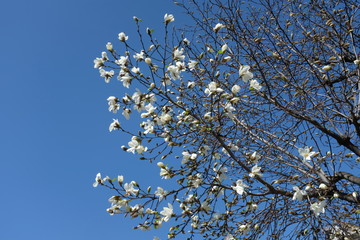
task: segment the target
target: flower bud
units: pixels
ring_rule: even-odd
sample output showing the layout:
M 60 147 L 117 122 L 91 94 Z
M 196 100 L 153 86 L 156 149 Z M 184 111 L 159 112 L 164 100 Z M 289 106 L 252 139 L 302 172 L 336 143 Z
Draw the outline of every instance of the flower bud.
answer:
M 165 166 L 163 162 L 158 162 L 157 165 L 159 167 L 164 168 Z
M 324 71 L 328 71 L 332 70 L 332 66 L 331 65 L 327 65 L 322 68 Z
M 111 52 L 113 52 L 113 46 L 111 42 L 108 42 L 106 45 L 107 50 Z
M 151 58 L 145 58 L 145 62 L 149 65 L 152 65 L 152 61 Z

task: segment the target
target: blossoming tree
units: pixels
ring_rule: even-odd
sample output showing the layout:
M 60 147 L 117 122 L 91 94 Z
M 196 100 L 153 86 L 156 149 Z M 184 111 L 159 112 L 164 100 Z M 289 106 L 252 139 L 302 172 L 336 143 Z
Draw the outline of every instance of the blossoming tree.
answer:
M 121 175 L 114 179 L 97 175 L 94 185 L 112 188 L 115 194 L 109 199 L 111 206 L 106 210 L 111 214 L 122 214 L 139 219 L 138 229 L 146 230 L 164 225 L 171 226 L 167 238 L 192 239 L 199 235 L 204 239 L 339 239 L 359 237 L 359 201 L 360 179 L 359 175 L 360 149 L 360 61 L 359 57 L 360 35 L 359 0 L 311 0 L 263 0 L 243 2 L 235 0 L 189 0 L 179 4 L 194 21 L 194 26 L 183 30 L 173 28 L 175 17 L 169 13 L 164 16 L 165 36 L 155 36 L 156 31 L 141 28 L 141 19 L 134 17 L 141 49 L 135 49 L 131 43 L 136 38 L 120 32 L 117 44 L 107 43 L 105 52 L 93 62 L 106 82 L 117 81 L 124 91 L 121 95 L 108 97 L 108 110 L 116 114 L 108 130 L 126 133 L 130 140 L 123 150 L 158 165 L 161 178 L 173 182 L 174 189 L 165 189 L 161 186 L 148 188 L 133 181 L 127 183 Z M 124 128 L 122 122 L 129 119 L 139 120 L 139 129 Z

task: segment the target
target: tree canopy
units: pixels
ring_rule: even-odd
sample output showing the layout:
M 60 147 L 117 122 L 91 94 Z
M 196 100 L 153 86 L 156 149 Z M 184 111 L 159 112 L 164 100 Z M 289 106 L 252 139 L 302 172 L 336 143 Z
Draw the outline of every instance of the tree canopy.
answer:
M 123 86 L 121 95 L 108 97 L 109 110 L 117 115 L 109 127 L 110 131 L 119 131 L 129 136 L 129 143 L 122 149 L 159 166 L 159 177 L 173 182 L 174 189 L 165 189 L 161 186 L 147 188 L 134 181 L 126 182 L 121 175 L 113 179 L 97 174 L 94 186 L 100 185 L 113 189 L 115 195 L 109 199 L 111 205 L 107 211 L 111 214 L 122 214 L 139 219 L 138 229 L 145 230 L 167 224 L 170 228 L 168 238 L 193 239 L 200 235 L 203 239 L 353 239 L 359 237 L 360 145 L 360 30 L 359 1 L 355 0 L 287 0 L 263 0 L 251 1 L 223 0 L 186 0 L 177 3 L 193 21 L 191 26 L 176 26 L 175 16 L 167 13 L 164 17 L 164 34 L 159 36 L 156 30 L 142 28 L 142 19 L 134 17 L 139 39 L 130 38 L 124 33 L 119 33 L 119 43 L 106 45 L 107 51 L 93 61 L 106 82 L 119 80 Z M 128 128 L 121 122 L 131 119 L 139 122 L 140 128 Z

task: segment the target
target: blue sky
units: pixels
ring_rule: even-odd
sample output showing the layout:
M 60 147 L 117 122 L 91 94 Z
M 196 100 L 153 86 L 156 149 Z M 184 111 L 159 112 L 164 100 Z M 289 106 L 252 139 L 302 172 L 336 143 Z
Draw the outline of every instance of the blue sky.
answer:
M 105 0 L 101 1 L 89 0 L 14 0 L 3 2 L 0 11 L 0 21 L 1 31 L 0 46 L 1 58 L 0 103 L 1 113 L 0 164 L 2 183 L 0 203 L 0 239 L 18 240 L 23 239 L 65 239 L 69 240 L 76 239 L 152 239 L 158 232 L 143 232 L 130 229 L 136 223 L 119 216 L 110 216 L 104 211 L 110 205 L 107 201 L 112 193 L 103 188 L 92 188 L 95 175 L 99 172 L 111 176 L 124 175 L 126 180 L 144 182 L 158 174 L 158 167 L 136 160 L 135 156 L 121 151 L 120 146 L 128 142 L 130 138 L 108 132 L 108 126 L 113 116 L 107 109 L 107 96 L 114 95 L 117 90 L 114 85 L 106 85 L 93 66 L 93 59 L 100 56 L 108 41 L 116 43 L 118 33 L 124 31 L 130 36 L 134 35 L 135 25 L 131 17 L 135 15 L 143 19 L 143 24 L 151 28 L 162 28 L 163 17 L 165 13 L 174 13 L 177 25 L 181 23 L 181 10 L 169 0 Z

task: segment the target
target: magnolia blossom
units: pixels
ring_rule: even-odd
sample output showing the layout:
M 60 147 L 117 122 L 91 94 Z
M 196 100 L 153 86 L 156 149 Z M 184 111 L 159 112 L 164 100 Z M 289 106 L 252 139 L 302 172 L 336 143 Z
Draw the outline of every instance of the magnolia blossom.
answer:
M 123 111 L 122 115 L 128 120 L 130 119 L 130 117 L 131 109 L 125 108 Z
M 109 96 L 111 97 L 108 97 L 107 101 L 108 101 L 109 108 L 108 109 L 110 112 L 117 113 L 117 111 L 120 107 L 121 106 L 117 103 L 120 102 L 117 100 L 119 99 L 113 96 Z
M 160 172 L 160 176 L 164 179 L 170 179 L 171 176 L 169 170 L 166 166 L 162 167 L 161 166 Z
M 316 203 L 311 204 L 310 209 L 311 210 L 312 210 L 315 215 L 315 216 L 319 216 L 321 212 L 322 213 L 325 213 L 326 200 L 324 200 L 319 203 L 318 202 Z
M 136 74 L 140 74 L 140 68 L 138 67 L 134 67 L 136 66 L 132 67 L 131 71 Z
M 104 60 L 101 58 L 96 58 L 94 61 L 94 68 L 100 68 L 104 66 Z
M 226 26 L 220 23 L 217 23 L 213 29 L 214 32 L 216 33 L 221 29 L 225 27 Z
M 133 136 L 131 141 L 129 142 L 128 143 L 128 144 L 130 148 L 126 150 L 128 151 L 126 152 L 133 152 L 131 153 L 135 154 L 135 150 L 138 154 L 144 153 L 143 152 L 147 151 L 147 147 L 145 147 L 142 145 L 141 144 L 141 140 L 139 139 L 135 136 Z
M 210 82 L 204 92 L 206 93 L 204 94 L 208 94 L 209 97 L 211 94 L 223 92 L 224 90 L 220 88 L 216 87 L 218 86 L 216 82 Z
M 244 193 L 244 189 L 249 187 L 248 185 L 244 184 L 242 180 L 240 180 L 240 179 L 236 181 L 236 186 L 232 186 L 232 189 L 236 191 L 239 195 L 242 195 Z
M 164 20 L 165 24 L 167 24 L 174 21 L 175 20 L 173 15 L 171 14 L 165 14 L 164 16 Z
M 217 173 L 216 179 L 220 181 L 224 180 L 226 178 L 226 174 L 224 173 L 227 173 L 228 170 L 227 167 L 222 167 L 218 169 L 214 168 L 213 171 Z
M 188 178 L 189 180 L 188 185 L 194 188 L 198 188 L 203 181 L 201 174 L 202 173 L 197 173 L 197 174 L 189 176 Z
M 122 82 L 124 87 L 129 88 L 132 81 L 132 78 L 127 71 L 125 74 L 123 71 L 120 71 L 120 73 L 118 77 L 118 80 Z
M 194 83 L 196 82 L 188 82 L 187 86 L 189 89 L 194 88 L 196 84 Z
M 192 71 L 193 71 L 197 65 L 199 63 L 197 61 L 193 60 L 189 60 L 188 66 L 191 72 Z
M 143 132 L 145 135 L 149 133 L 154 133 L 154 129 L 155 123 L 152 121 L 148 119 L 147 120 L 146 122 L 142 122 L 140 125 L 141 127 L 145 129 L 145 131 Z
M 128 36 L 126 36 L 124 32 L 122 32 L 118 34 L 118 39 L 123 42 L 126 42 L 124 41 L 128 40 Z
M 294 186 L 293 189 L 296 192 L 293 195 L 293 200 L 295 200 L 302 201 L 304 197 L 304 196 L 308 195 L 307 194 L 306 190 L 301 190 L 296 186 Z
M 185 45 L 190 45 L 190 41 L 186 38 L 185 39 L 184 37 L 183 42 Z
M 141 116 L 141 118 L 145 118 L 151 116 L 152 114 L 156 109 L 156 107 L 155 107 L 150 103 L 145 106 L 145 110 L 147 111 L 146 113 L 142 113 Z
M 108 42 L 106 45 L 106 49 L 111 52 L 113 51 L 113 46 L 111 42 Z
M 134 181 L 133 181 L 129 183 L 125 183 L 124 186 L 124 188 L 126 192 L 126 194 L 130 195 L 131 194 L 135 195 L 136 197 L 137 193 L 138 195 L 139 189 L 135 189 L 134 186 L 135 185 L 136 185 Z
M 300 148 L 298 149 L 299 155 L 303 157 L 303 162 L 310 161 L 311 161 L 311 157 L 316 154 L 315 153 L 315 152 L 310 150 L 310 148 L 308 147 L 304 147 L 306 148 Z
M 245 224 L 239 226 L 239 231 L 243 234 L 247 234 L 250 230 L 250 229 L 249 225 Z
M 136 61 L 141 61 L 145 59 L 145 55 L 144 57 L 145 51 L 143 50 L 142 49 L 140 53 L 137 53 L 134 55 L 133 56 Z
M 261 157 L 256 151 L 252 153 L 250 157 L 250 160 L 255 163 L 257 163 L 261 158 Z
M 260 173 L 261 167 L 259 167 L 256 165 L 252 167 L 251 173 L 249 173 L 249 176 L 253 178 L 253 177 L 257 176 L 261 177 L 263 175 Z
M 250 71 L 250 66 L 246 65 L 245 66 L 241 66 L 239 70 L 239 75 L 242 79 L 245 83 L 246 82 L 253 78 L 253 73 L 250 72 L 249 69 Z
M 227 44 L 224 44 L 223 46 L 222 44 L 221 51 L 223 53 L 228 49 L 228 45 Z
M 103 183 L 105 181 L 101 178 L 101 174 L 99 173 L 98 173 L 95 178 L 95 182 L 93 183 L 93 187 L 97 187 L 98 185 Z
M 250 90 L 253 90 L 260 91 L 262 87 L 257 80 L 253 79 L 254 80 L 250 80 Z
M 115 63 L 122 67 L 123 68 L 127 65 L 128 61 L 128 56 L 124 57 L 126 56 L 121 56 L 119 59 L 115 60 Z
M 180 79 L 180 70 L 178 66 L 174 65 L 170 65 L 167 69 L 169 71 L 170 75 L 173 80 Z
M 170 219 L 173 215 L 173 208 L 172 204 L 168 203 L 168 207 L 164 207 L 163 209 L 160 213 L 160 214 L 165 217 L 163 217 L 163 221 L 167 222 L 167 221 L 171 220 Z
M 104 69 L 100 69 L 99 72 L 100 72 L 100 76 L 105 78 L 105 82 L 108 83 L 109 83 L 111 78 L 113 77 L 115 72 L 113 70 L 109 71 L 105 71 Z
M 184 50 L 182 47 L 181 49 L 175 48 L 172 54 L 173 58 L 173 60 L 180 61 L 184 61 L 185 57 L 183 54 Z
M 182 152 L 183 158 L 181 163 L 184 164 L 185 164 L 190 160 L 195 160 L 197 158 L 197 154 L 196 153 L 192 153 L 192 154 L 188 152 Z
M 119 208 L 126 206 L 127 206 L 127 202 L 129 202 L 125 199 L 120 198 L 120 196 L 116 196 L 118 195 L 114 196 L 113 196 L 108 200 L 111 204 L 111 206 L 117 206 Z
M 156 189 L 155 194 L 159 199 L 160 202 L 168 193 L 168 191 L 166 191 L 162 188 L 161 187 L 157 187 L 157 191 Z
M 230 234 L 226 234 L 228 235 L 223 239 L 226 240 L 236 240 L 233 236 L 233 235 L 229 233 Z
M 113 121 L 110 125 L 109 127 L 109 131 L 112 132 L 113 130 L 117 130 L 120 129 L 120 124 L 118 120 L 119 119 L 113 119 Z
M 240 89 L 241 89 L 239 85 L 234 85 L 231 89 L 231 90 L 234 95 L 240 91 Z

